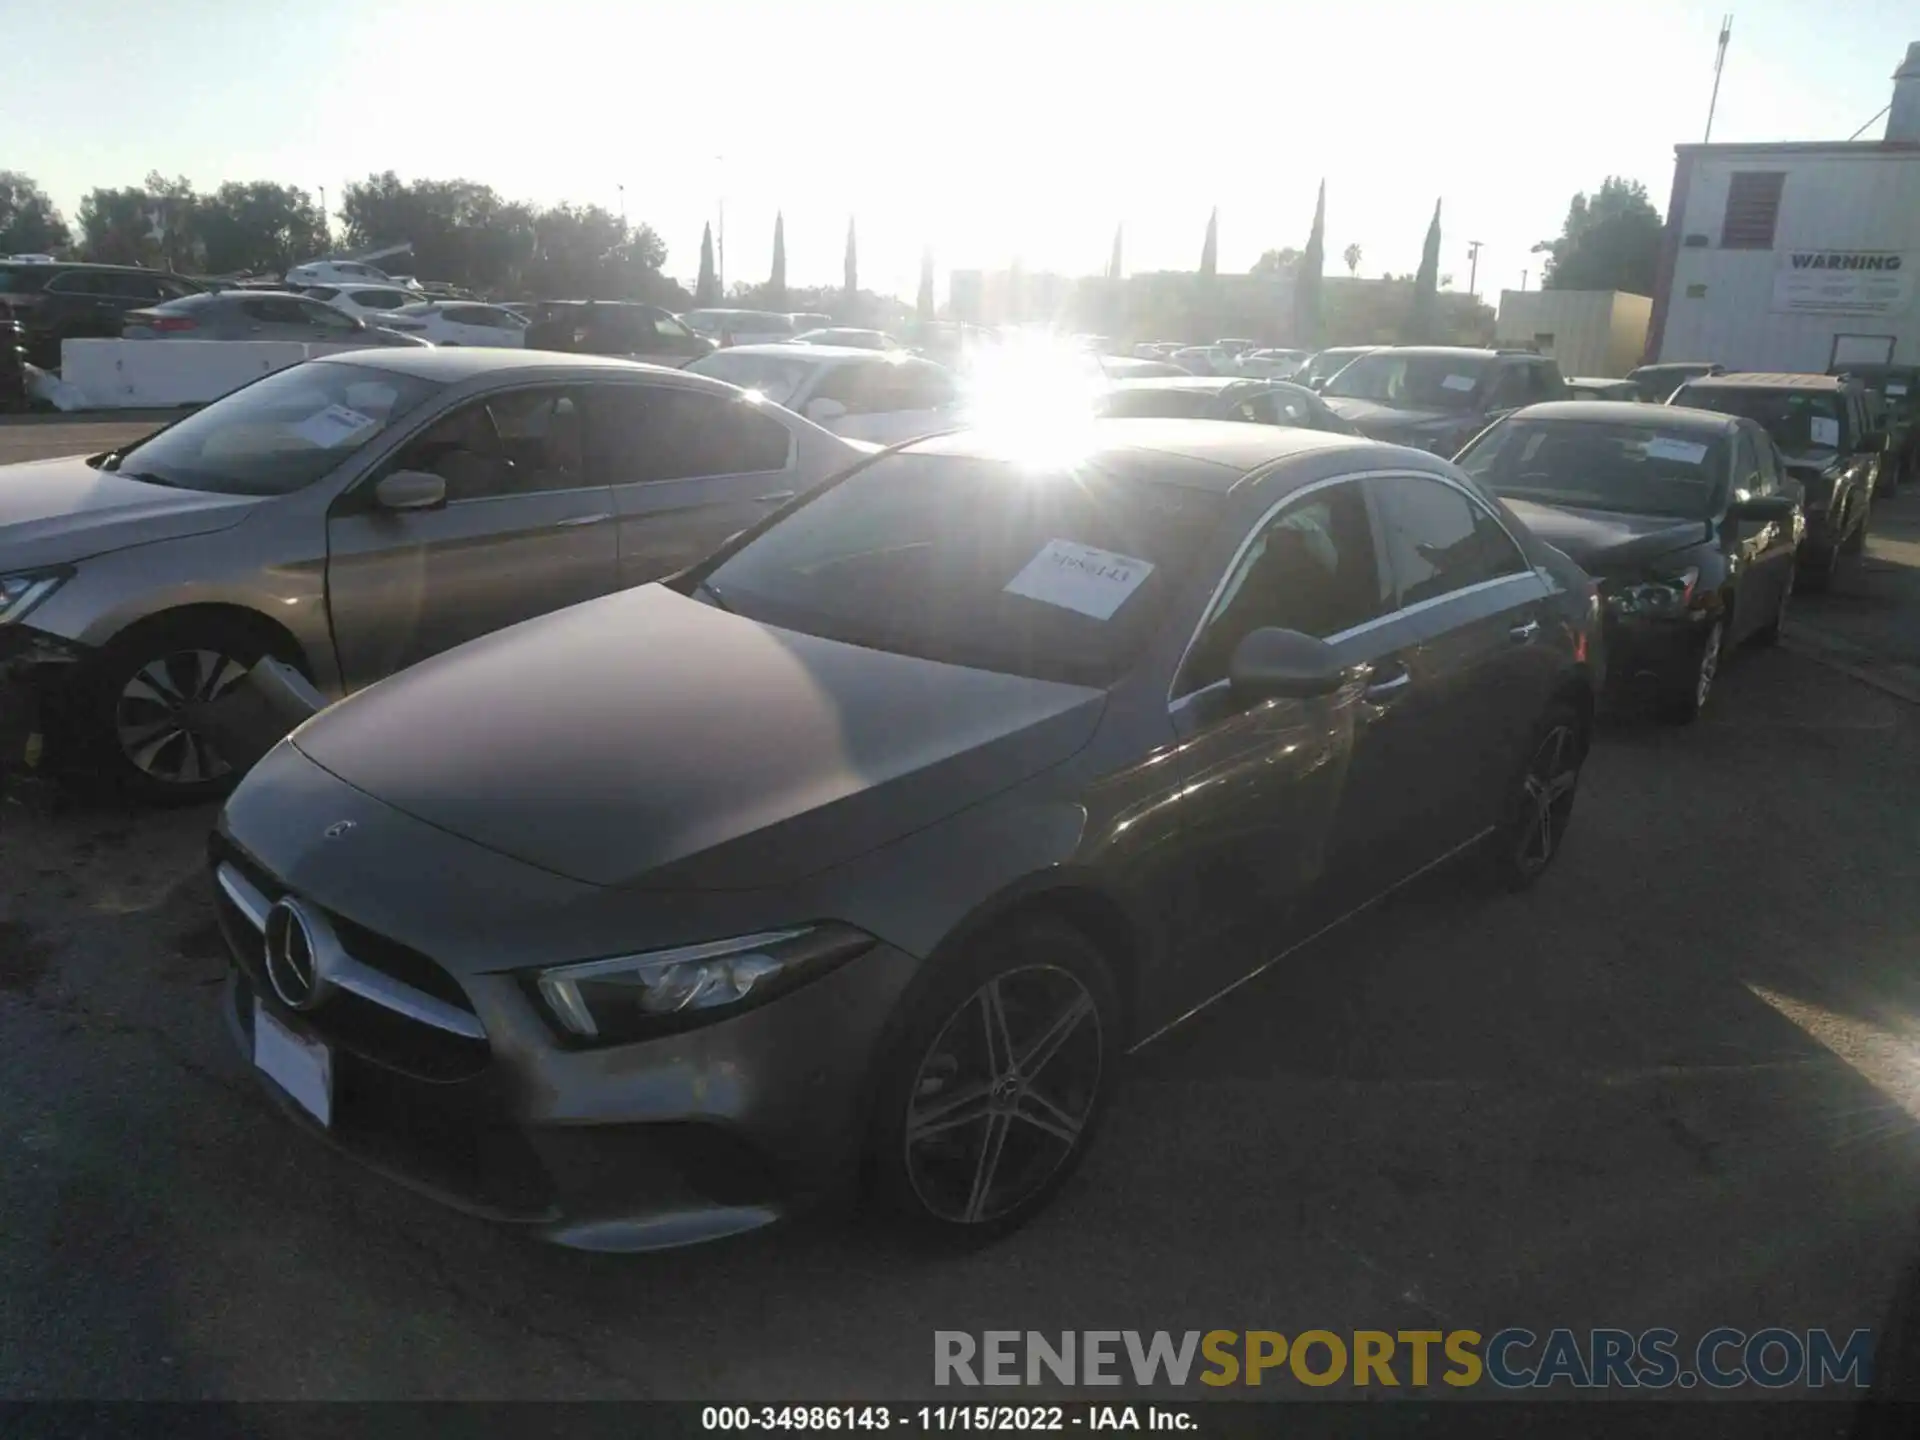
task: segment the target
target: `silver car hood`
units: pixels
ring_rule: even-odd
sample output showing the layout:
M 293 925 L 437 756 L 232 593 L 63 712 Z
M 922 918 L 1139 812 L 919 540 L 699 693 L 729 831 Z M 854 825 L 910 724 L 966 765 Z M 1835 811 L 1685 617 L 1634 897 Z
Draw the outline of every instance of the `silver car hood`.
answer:
M 89 466 L 82 456 L 0 466 L 0 573 L 73 562 L 136 545 L 220 531 L 240 522 L 258 502 L 257 498 L 171 488 L 130 479 Z

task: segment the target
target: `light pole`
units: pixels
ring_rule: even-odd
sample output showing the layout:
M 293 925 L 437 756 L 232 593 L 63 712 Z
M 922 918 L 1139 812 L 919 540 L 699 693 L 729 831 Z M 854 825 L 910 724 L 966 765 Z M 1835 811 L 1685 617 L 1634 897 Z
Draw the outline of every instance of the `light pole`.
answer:
M 1483 243 L 1476 240 L 1468 241 L 1470 265 L 1470 272 L 1469 295 L 1477 299 L 1477 259 Z
M 622 225 L 623 240 L 627 227 L 627 214 L 624 183 L 617 186 L 619 196 L 620 214 Z
M 715 160 L 719 182 L 717 203 L 716 264 L 716 283 L 721 301 L 724 305 L 726 295 L 725 276 L 725 234 L 724 155 L 715 155 Z
M 321 235 L 323 246 L 331 250 L 330 218 L 328 214 L 326 186 L 319 186 L 320 203 Z

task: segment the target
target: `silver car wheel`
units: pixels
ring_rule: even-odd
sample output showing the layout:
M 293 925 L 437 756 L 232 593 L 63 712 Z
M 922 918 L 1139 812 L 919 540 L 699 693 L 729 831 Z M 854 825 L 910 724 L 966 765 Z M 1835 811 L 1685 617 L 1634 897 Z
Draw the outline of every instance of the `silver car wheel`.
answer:
M 1007 970 L 989 980 L 953 1012 L 922 1059 L 913 1083 L 905 1128 L 906 1172 L 916 1197 L 931 1215 L 954 1224 L 980 1225 L 1010 1213 L 1045 1186 L 1079 1144 L 1099 1094 L 1105 1039 L 1098 1006 L 1086 986 L 1068 970 L 1048 964 Z
M 223 777 L 232 767 L 213 742 L 198 732 L 198 710 L 228 694 L 247 677 L 247 666 L 218 650 L 178 650 L 155 658 L 135 672 L 121 690 L 115 709 L 115 731 L 122 753 L 133 766 L 151 778 L 166 784 L 189 785 Z
M 1530 875 L 1544 869 L 1553 858 L 1569 821 L 1578 780 L 1579 756 L 1578 740 L 1570 726 L 1557 724 L 1544 735 L 1522 781 L 1522 805 L 1518 828 L 1517 861 L 1521 871 Z

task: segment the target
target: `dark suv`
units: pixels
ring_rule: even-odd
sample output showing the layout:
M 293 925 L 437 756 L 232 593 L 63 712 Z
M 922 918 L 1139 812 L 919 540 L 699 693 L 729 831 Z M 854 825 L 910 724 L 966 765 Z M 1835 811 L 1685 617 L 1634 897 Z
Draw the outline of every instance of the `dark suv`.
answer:
M 1811 589 L 1825 588 L 1845 557 L 1857 555 L 1864 547 L 1870 521 L 1872 500 L 1885 454 L 1887 433 L 1873 425 L 1864 384 L 1855 378 L 1793 373 L 1729 373 L 1692 380 L 1674 392 L 1669 405 L 1716 411 L 1751 419 L 1767 430 L 1791 478 L 1803 487 L 1807 531 L 1799 552 L 1798 571 Z
M 1531 404 L 1568 398 L 1566 383 L 1554 361 L 1531 351 L 1438 347 L 1387 347 L 1360 354 L 1331 378 L 1319 392 L 1330 408 L 1371 439 L 1409 445 L 1450 458 L 1494 419 Z
M 57 368 L 60 362 L 60 342 L 70 338 L 120 338 L 125 313 L 203 291 L 204 287 L 179 275 L 137 267 L 57 262 L 0 262 L 0 299 L 22 325 L 30 360 L 47 368 Z
M 574 353 L 624 357 L 678 368 L 713 351 L 715 347 L 662 308 L 639 303 L 606 301 L 537 301 L 532 322 L 527 328 L 523 341 L 526 348 Z
M 1920 479 L 1920 364 L 1877 363 L 1852 365 L 1831 373 L 1845 373 L 1862 382 L 1881 411 L 1878 422 L 1888 431 L 1888 445 L 1881 469 L 1879 492 L 1893 494 L 1903 481 Z

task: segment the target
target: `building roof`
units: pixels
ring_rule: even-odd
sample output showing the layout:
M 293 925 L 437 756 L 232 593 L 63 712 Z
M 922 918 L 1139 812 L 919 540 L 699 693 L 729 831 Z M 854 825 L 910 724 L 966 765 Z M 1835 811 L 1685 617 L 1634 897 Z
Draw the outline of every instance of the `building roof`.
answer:
M 1920 142 L 1893 140 L 1871 140 L 1867 141 L 1812 141 L 1725 143 L 1720 144 L 1693 142 L 1675 144 L 1676 155 L 1711 156 L 1822 154 L 1865 158 L 1883 154 L 1892 157 L 1920 157 Z
M 1706 388 L 1753 389 L 1768 388 L 1819 391 L 1837 391 L 1845 382 L 1846 377 L 1805 373 L 1744 372 L 1705 376 L 1687 382 L 1689 388 Z
M 1331 451 L 1375 448 L 1400 454 L 1399 447 L 1378 446 L 1362 438 L 1324 432 L 1230 421 L 1150 418 L 1091 421 L 1090 441 L 1076 451 L 1076 463 L 1098 465 L 1101 461 L 1146 456 L 1155 458 L 1150 478 L 1168 485 L 1226 493 L 1249 473 L 1279 461 L 1320 457 Z M 920 439 L 906 447 L 910 453 L 990 460 L 1018 458 L 1005 442 L 988 430 L 961 430 Z
M 1611 424 L 1682 434 L 1720 435 L 1734 428 L 1737 418 L 1719 412 L 1676 406 L 1656 405 L 1635 401 L 1590 401 L 1553 401 L 1536 404 L 1517 412 L 1516 418 Z

